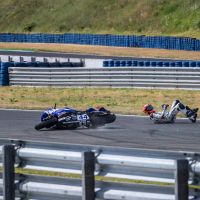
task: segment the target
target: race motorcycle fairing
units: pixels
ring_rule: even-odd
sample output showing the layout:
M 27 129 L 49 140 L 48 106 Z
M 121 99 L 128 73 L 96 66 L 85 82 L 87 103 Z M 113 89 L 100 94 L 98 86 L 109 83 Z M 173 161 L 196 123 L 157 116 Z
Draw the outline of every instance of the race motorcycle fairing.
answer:
M 101 126 L 103 126 L 108 123 L 114 122 L 116 118 L 115 114 L 114 114 L 102 107 L 99 107 L 99 109 L 89 108 L 88 110 L 84 111 L 77 111 L 74 109 L 67 107 L 63 108 L 65 109 L 55 109 L 57 108 L 52 109 L 48 109 L 42 114 L 41 119 L 41 123 L 35 126 L 35 129 L 38 130 L 46 127 L 47 128 L 57 129 L 61 128 L 70 129 L 75 129 L 78 127 L 83 126 L 95 128 Z

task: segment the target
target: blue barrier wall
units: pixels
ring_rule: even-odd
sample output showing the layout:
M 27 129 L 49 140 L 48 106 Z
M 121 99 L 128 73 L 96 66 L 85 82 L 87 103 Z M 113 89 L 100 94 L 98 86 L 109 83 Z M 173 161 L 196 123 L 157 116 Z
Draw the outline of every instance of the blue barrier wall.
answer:
M 119 35 L 113 35 L 105 34 L 107 35 L 97 34 L 76 34 L 72 33 L 58 34 L 20 34 L 4 33 L 0 33 L 0 42 L 10 42 L 33 43 L 58 43 L 73 44 L 96 45 L 110 46 L 129 47 L 149 48 L 170 49 L 182 50 L 193 51 L 200 51 L 200 41 L 195 38 L 176 37 L 158 36 L 151 36 Z
M 171 62 L 163 61 L 145 61 L 129 60 L 111 60 L 109 61 L 103 61 L 103 67 L 137 67 L 200 67 L 200 61 L 175 61 Z

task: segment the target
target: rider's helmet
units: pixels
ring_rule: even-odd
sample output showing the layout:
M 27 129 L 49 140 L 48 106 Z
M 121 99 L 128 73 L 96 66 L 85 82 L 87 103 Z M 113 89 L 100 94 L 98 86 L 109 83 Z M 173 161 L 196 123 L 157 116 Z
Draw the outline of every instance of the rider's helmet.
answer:
M 143 108 L 143 112 L 146 114 L 150 114 L 156 112 L 154 106 L 150 104 L 146 104 Z

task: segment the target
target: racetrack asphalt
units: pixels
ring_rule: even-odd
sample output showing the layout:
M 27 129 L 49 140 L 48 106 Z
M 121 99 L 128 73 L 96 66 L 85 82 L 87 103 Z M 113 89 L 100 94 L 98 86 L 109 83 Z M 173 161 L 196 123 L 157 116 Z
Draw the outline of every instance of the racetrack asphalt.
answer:
M 75 130 L 53 130 L 43 129 L 37 132 L 33 127 L 40 122 L 42 111 L 7 110 L 1 109 L 0 112 L 0 138 L 10 138 L 24 140 L 31 140 L 51 142 L 58 142 L 67 143 L 96 145 L 107 146 L 112 146 L 134 148 L 153 149 L 164 150 L 187 151 L 200 152 L 200 119 L 194 125 L 189 119 L 177 119 L 174 124 L 155 124 L 147 117 L 117 115 L 117 118 L 115 122 L 96 129 L 78 128 Z

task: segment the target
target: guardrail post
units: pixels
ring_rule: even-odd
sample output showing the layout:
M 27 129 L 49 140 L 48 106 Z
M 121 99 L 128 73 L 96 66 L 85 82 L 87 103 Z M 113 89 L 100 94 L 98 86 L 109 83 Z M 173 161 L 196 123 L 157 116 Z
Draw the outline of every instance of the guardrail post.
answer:
M 10 56 L 8 56 L 8 62 L 12 62 L 12 57 Z
M 21 55 L 20 57 L 20 62 L 23 62 L 24 60 L 24 59 Z
M 189 177 L 188 160 L 175 160 L 175 170 L 174 174 L 175 180 L 175 200 L 188 200 L 189 194 L 188 181 Z
M 95 162 L 95 156 L 94 152 L 82 152 L 82 200 L 95 200 L 95 182 L 94 178 Z
M 15 150 L 13 145 L 6 145 L 4 146 L 3 147 L 3 182 L 3 200 L 14 200 L 15 198 L 15 183 L 14 185 L 15 177 L 14 169 L 15 157 Z
M 31 57 L 31 62 L 35 62 L 36 61 L 35 57 Z

